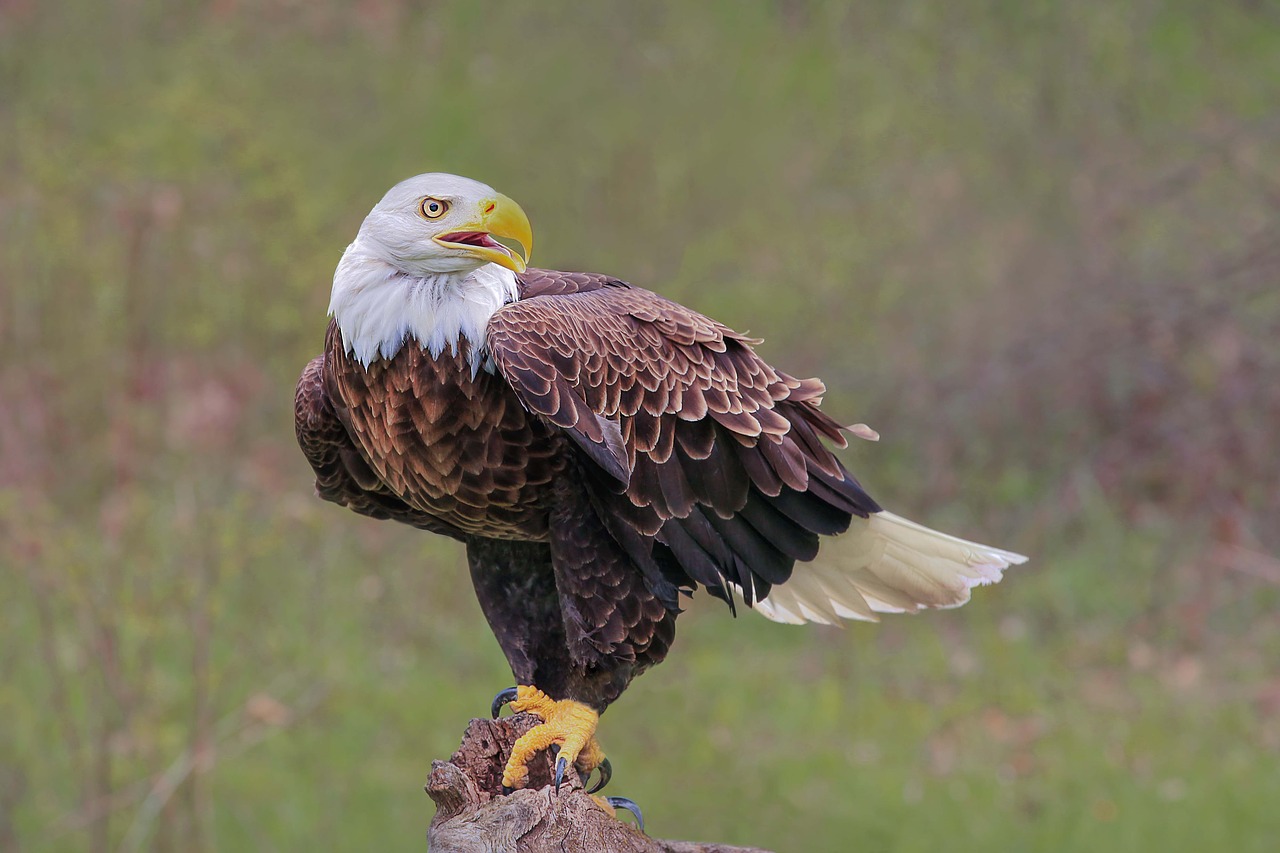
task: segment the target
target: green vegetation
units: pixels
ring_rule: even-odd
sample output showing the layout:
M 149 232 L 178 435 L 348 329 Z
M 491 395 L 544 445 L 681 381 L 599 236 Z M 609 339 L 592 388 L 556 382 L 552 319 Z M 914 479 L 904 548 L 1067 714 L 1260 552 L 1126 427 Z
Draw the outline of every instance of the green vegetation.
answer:
M 1280 562 L 1277 426 L 1280 422 L 1280 19 L 1270 3 L 965 2 L 439 3 L 251 0 L 0 2 L 0 850 L 420 850 L 431 810 L 420 783 L 510 676 L 474 602 L 457 547 L 319 503 L 291 434 L 293 381 L 320 346 L 332 267 L 366 211 L 395 180 L 431 169 L 473 175 L 519 200 L 534 220 L 539 265 L 610 271 L 768 338 L 762 352 L 785 369 L 827 379 L 829 411 L 879 428 L 885 440 L 849 451 L 850 464 L 885 505 L 936 526 L 1032 554 L 1034 561 L 960 611 L 833 629 L 792 629 L 695 600 L 671 660 L 641 680 L 605 718 L 601 735 L 617 768 L 613 788 L 643 804 L 653 832 L 805 851 L 1042 850 L 1273 851 L 1280 836 Z

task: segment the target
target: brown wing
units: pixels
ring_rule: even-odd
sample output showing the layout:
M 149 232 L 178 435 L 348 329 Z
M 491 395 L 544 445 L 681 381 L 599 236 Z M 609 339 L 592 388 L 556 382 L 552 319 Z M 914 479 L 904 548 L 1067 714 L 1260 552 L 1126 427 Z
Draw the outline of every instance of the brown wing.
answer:
M 842 533 L 852 518 L 880 510 L 821 440 L 845 444 L 839 425 L 817 408 L 825 387 L 817 379 L 799 380 L 769 366 L 751 349 L 754 341 L 717 322 L 652 293 L 603 276 L 531 270 L 524 275 L 523 299 L 499 309 L 488 325 L 488 347 L 498 369 L 529 408 L 569 434 L 598 466 L 590 487 L 603 520 L 666 603 L 675 607 L 676 590 L 698 583 L 731 602 L 726 584 L 738 585 L 749 604 L 789 577 L 795 561 L 814 558 L 820 534 Z
M 321 498 L 347 507 L 360 514 L 379 519 L 391 519 L 460 540 L 464 538 L 461 531 L 433 516 L 415 510 L 390 492 L 364 461 L 338 416 L 325 390 L 323 377 L 325 356 L 318 356 L 308 364 L 300 377 L 295 394 L 295 430 L 298 443 L 316 473 L 316 491 Z

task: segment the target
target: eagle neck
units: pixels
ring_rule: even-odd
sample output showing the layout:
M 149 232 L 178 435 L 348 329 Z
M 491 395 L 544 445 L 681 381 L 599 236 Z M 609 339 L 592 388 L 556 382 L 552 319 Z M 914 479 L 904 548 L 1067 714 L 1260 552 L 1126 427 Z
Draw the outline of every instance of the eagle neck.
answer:
M 518 283 L 513 272 L 491 263 L 470 272 L 412 274 L 367 252 L 358 240 L 348 248 L 336 269 L 329 311 L 341 333 L 345 349 L 366 368 L 377 359 L 391 359 L 406 345 L 418 344 L 436 359 L 447 349 L 456 356 L 463 338 L 470 344 L 466 349 L 473 377 L 480 369 L 493 370 L 486 348 L 487 322 L 500 307 L 518 298 Z

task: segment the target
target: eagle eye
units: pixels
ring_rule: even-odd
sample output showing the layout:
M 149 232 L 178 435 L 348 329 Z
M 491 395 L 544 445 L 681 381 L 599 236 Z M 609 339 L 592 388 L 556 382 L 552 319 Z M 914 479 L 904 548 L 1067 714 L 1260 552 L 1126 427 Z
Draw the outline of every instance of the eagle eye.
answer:
M 434 220 L 439 218 L 445 214 L 449 208 L 449 203 L 443 200 L 429 197 L 423 199 L 420 205 L 420 212 L 425 218 Z

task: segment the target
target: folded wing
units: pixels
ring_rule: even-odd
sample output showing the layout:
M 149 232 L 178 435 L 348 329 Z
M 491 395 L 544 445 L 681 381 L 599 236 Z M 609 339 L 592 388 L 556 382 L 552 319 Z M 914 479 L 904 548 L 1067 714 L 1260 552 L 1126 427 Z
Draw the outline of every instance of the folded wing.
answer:
M 769 366 L 753 351 L 753 340 L 691 310 L 652 293 L 603 276 L 531 270 L 524 275 L 522 299 L 499 310 L 488 324 L 488 347 L 496 367 L 530 409 L 568 433 L 592 463 L 585 470 L 594 506 L 612 535 L 645 574 L 651 588 L 668 606 L 677 607 L 678 591 L 701 585 L 732 604 L 731 590 L 738 590 L 749 606 L 791 578 L 794 563 L 815 558 L 820 536 L 844 532 L 854 517 L 864 519 L 880 509 L 823 442 L 845 445 L 840 425 L 819 410 L 824 387 L 818 379 L 799 380 Z

